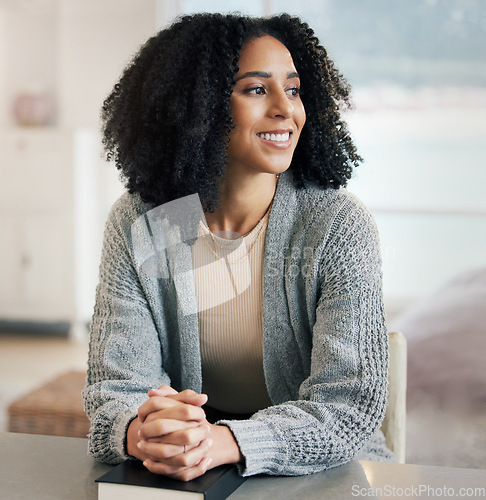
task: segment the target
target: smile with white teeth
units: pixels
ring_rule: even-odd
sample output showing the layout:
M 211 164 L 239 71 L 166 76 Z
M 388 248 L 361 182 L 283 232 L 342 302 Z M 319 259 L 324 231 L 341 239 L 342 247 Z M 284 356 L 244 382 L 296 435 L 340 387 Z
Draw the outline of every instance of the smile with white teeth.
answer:
M 287 133 L 281 134 L 260 133 L 257 134 L 259 137 L 265 140 L 270 141 L 281 142 L 285 142 L 289 140 L 290 134 L 288 131 Z

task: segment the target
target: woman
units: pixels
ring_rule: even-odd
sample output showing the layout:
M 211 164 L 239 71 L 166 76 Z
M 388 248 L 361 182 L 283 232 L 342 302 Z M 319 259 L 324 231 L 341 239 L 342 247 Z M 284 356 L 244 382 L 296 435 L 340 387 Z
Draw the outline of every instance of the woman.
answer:
M 103 462 L 116 463 L 131 456 L 141 460 L 149 470 L 187 481 L 222 463 L 236 463 L 242 475 L 265 474 L 305 475 L 344 463 L 356 456 L 374 460 L 393 460 L 378 429 L 385 412 L 387 379 L 387 340 L 382 299 L 379 244 L 373 219 L 359 201 L 343 189 L 359 159 L 338 108 L 347 104 L 349 89 L 306 23 L 286 15 L 265 19 L 207 14 L 186 17 L 148 41 L 126 70 L 103 107 L 105 145 L 126 180 L 128 192 L 114 205 L 107 224 L 91 337 L 87 388 L 84 392 L 86 410 L 91 420 L 90 453 Z

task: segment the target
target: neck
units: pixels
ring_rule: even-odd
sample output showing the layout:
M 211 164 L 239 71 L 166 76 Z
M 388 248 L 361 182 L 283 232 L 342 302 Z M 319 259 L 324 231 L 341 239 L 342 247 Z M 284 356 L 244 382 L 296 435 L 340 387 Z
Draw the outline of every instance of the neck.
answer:
M 236 233 L 243 235 L 249 232 L 255 227 L 265 214 L 272 203 L 276 188 L 277 176 L 273 174 L 261 173 L 250 179 L 231 179 L 225 178 L 222 182 L 220 188 L 220 203 L 218 209 L 213 213 L 206 213 L 206 220 L 209 228 L 212 232 L 225 231 Z

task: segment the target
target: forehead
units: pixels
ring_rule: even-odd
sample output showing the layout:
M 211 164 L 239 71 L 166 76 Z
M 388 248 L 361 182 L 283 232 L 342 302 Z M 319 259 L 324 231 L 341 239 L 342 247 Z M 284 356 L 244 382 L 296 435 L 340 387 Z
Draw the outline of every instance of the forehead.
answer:
M 250 40 L 243 45 L 241 50 L 240 57 L 238 62 L 239 70 L 238 74 L 250 71 L 268 71 L 273 68 L 275 72 L 279 69 L 284 72 L 289 72 L 296 71 L 290 52 L 281 42 L 272 36 L 267 35 L 262 37 Z

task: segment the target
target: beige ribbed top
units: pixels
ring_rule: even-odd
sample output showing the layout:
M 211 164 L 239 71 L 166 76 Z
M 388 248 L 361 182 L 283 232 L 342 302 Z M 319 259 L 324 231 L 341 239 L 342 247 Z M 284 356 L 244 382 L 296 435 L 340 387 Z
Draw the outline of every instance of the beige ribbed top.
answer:
M 264 379 L 262 345 L 262 272 L 265 236 L 268 220 L 268 212 L 252 231 L 243 237 L 231 239 L 232 234 L 226 234 L 224 238 L 211 234 L 205 222 L 200 223 L 198 238 L 192 248 L 192 255 L 198 311 L 199 328 L 203 383 L 203 390 L 209 397 L 208 404 L 214 408 L 224 411 L 236 413 L 251 413 L 271 405 Z

